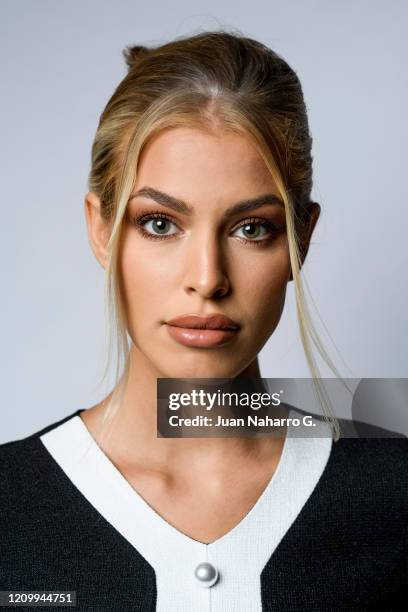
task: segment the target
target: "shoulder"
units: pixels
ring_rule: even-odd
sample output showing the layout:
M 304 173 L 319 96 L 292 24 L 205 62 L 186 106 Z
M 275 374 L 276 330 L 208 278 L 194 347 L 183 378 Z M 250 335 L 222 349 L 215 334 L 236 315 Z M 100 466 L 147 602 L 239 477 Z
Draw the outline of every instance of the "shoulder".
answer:
M 408 438 L 349 438 L 341 437 L 337 442 L 333 441 L 330 455 L 318 489 L 327 508 L 332 508 L 335 515 L 344 511 L 345 507 L 355 523 L 360 525 L 360 520 L 368 521 L 373 525 L 388 525 L 392 516 L 395 528 L 406 529 L 408 518 Z
M 330 460 L 335 469 L 341 469 L 344 474 L 350 473 L 370 481 L 376 480 L 378 487 L 387 483 L 380 478 L 386 474 L 388 482 L 408 481 L 408 438 L 354 438 L 340 437 L 339 441 L 333 442 Z
M 397 477 L 408 478 L 408 438 L 403 434 L 363 422 L 342 418 L 337 418 L 340 429 L 340 438 L 332 443 L 329 463 L 341 470 L 357 472 L 362 469 L 366 477 L 373 473 L 381 474 L 387 471 L 391 477 L 390 469 Z M 300 416 L 307 416 L 311 414 L 296 407 L 293 411 Z M 326 421 L 322 415 L 312 414 L 314 421 L 321 423 Z M 330 427 L 325 423 L 328 432 Z
M 55 428 L 81 413 L 83 409 L 78 409 L 72 413 L 46 426 L 23 438 L 14 440 L 4 443 L 0 444 L 0 458 L 7 458 L 8 455 L 13 455 L 13 453 L 25 446 L 28 447 L 30 446 L 32 441 L 39 438 L 45 433 Z
M 383 519 L 387 521 L 387 508 L 396 512 L 403 519 L 408 520 L 408 497 L 406 493 L 408 489 L 408 438 L 398 433 L 371 425 L 346 419 L 338 419 L 341 433 L 339 440 L 332 441 L 329 456 L 316 490 L 315 499 L 328 508 L 344 508 L 345 503 L 356 512 L 369 512 L 373 517 L 378 516 L 384 511 Z M 312 415 L 318 422 L 325 419 L 319 415 Z M 297 408 L 298 414 L 308 414 Z
M 403 494 L 403 488 L 408 489 L 408 438 L 399 433 L 362 422 L 345 419 L 339 419 L 340 431 L 340 439 L 332 442 L 332 449 L 329 462 L 329 467 L 332 473 L 342 474 L 345 486 L 359 485 L 366 494 L 370 491 L 390 495 L 394 493 L 407 501 L 407 496 Z
M 5 495 L 5 500 L 9 499 L 13 492 L 17 495 L 34 487 L 53 467 L 53 462 L 48 452 L 42 443 L 40 437 L 43 434 L 57 427 L 80 413 L 82 410 L 77 410 L 61 419 L 52 423 L 29 435 L 23 438 L 0 444 L 0 499 Z

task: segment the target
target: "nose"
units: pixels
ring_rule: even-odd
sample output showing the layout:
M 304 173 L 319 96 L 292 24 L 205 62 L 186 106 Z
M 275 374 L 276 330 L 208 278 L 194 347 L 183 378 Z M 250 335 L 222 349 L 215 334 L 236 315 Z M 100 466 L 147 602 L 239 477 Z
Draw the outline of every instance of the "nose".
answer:
M 222 247 L 213 232 L 211 236 L 205 233 L 200 237 L 192 237 L 191 243 L 188 248 L 185 259 L 185 267 L 184 286 L 187 293 L 197 292 L 203 298 L 219 298 L 224 296 L 229 292 L 230 284 L 225 268 L 225 263 L 222 251 Z

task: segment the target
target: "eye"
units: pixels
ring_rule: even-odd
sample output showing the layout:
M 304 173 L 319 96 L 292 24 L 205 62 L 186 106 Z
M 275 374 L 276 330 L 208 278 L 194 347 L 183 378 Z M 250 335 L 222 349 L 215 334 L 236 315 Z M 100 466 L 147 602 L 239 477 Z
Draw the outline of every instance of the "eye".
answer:
M 263 219 L 252 218 L 244 221 L 235 231 L 242 230 L 244 235 L 238 237 L 248 242 L 264 242 L 271 239 L 277 231 L 277 227 L 272 223 Z
M 135 219 L 134 222 L 138 230 L 146 237 L 152 239 L 159 239 L 166 238 L 170 236 L 174 236 L 177 232 L 168 232 L 170 225 L 176 226 L 175 222 L 169 217 L 166 214 L 157 212 L 158 213 L 151 213 Z

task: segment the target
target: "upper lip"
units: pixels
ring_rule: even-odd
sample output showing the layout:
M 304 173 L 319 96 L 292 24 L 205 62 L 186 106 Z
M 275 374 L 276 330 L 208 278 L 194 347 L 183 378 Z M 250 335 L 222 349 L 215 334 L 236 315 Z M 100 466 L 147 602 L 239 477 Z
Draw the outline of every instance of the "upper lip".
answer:
M 239 324 L 234 321 L 225 315 L 220 313 L 217 313 L 205 316 L 197 314 L 189 314 L 176 317 L 166 322 L 169 325 L 186 328 L 209 329 L 216 330 L 214 329 L 237 330 L 240 328 Z

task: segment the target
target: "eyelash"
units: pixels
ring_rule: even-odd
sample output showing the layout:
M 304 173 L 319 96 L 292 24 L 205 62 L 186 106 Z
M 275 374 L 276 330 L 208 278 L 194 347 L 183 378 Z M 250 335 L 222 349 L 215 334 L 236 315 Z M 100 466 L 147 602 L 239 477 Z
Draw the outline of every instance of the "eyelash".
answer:
M 177 224 L 169 215 L 161 212 L 155 212 L 133 218 L 132 221 L 136 228 L 141 234 L 144 237 L 151 240 L 164 240 L 174 238 L 177 234 L 163 235 L 152 234 L 144 230 L 143 224 L 153 219 L 158 219 L 156 218 L 164 219 L 172 223 Z M 264 219 L 252 217 L 244 220 L 234 231 L 248 224 L 261 225 L 265 226 L 271 234 L 269 237 L 256 240 L 252 240 L 240 237 L 239 238 L 242 242 L 253 244 L 260 246 L 270 242 L 275 236 L 278 230 L 277 226 L 271 222 Z

